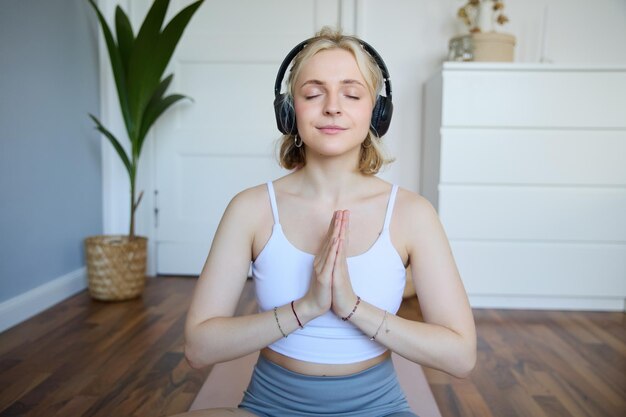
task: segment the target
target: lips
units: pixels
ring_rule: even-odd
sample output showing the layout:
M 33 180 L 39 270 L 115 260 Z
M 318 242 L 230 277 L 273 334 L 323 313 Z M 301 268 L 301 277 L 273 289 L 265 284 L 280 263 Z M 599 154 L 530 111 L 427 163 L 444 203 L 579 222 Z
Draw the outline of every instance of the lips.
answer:
M 346 130 L 347 129 L 337 125 L 323 125 L 316 128 L 323 133 L 328 134 L 337 134 L 342 132 Z

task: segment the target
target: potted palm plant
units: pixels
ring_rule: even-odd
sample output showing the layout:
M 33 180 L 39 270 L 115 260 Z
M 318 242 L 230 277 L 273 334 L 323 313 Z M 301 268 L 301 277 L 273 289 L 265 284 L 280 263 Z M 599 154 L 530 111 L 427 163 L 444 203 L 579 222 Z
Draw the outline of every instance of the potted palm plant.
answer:
M 147 249 L 147 238 L 135 235 L 135 212 L 141 201 L 143 192 L 136 196 L 136 177 L 139 158 L 147 133 L 159 117 L 172 105 L 186 96 L 178 94 L 165 95 L 174 75 L 162 77 L 182 34 L 195 12 L 204 0 L 197 1 L 184 8 L 163 27 L 164 19 L 170 0 L 155 0 L 135 37 L 129 18 L 121 8 L 117 5 L 115 16 L 116 39 L 94 0 L 88 0 L 95 10 L 103 33 L 114 78 L 121 111 L 130 146 L 130 154 L 126 152 L 120 141 L 93 114 L 89 115 L 100 132 L 106 137 L 115 149 L 128 173 L 130 184 L 130 225 L 128 235 L 104 235 L 87 237 L 84 241 L 90 293 L 94 299 L 115 301 L 133 298 L 142 295 L 145 284 Z

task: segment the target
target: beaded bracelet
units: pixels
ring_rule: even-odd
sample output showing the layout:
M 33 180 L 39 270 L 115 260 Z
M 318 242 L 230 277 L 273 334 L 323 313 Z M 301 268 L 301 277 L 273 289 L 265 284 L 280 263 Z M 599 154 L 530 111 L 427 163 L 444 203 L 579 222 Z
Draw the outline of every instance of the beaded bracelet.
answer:
M 279 322 L 277 311 L 277 307 L 273 307 L 275 308 L 273 309 L 276 322 L 280 331 L 284 338 L 287 338 L 288 336 L 283 330 Z
M 295 300 L 294 300 L 292 301 L 291 302 L 291 307 L 294 315 L 297 321 L 300 328 L 302 329 L 304 328 L 295 310 L 294 303 Z
M 360 296 L 357 296 L 357 300 L 355 305 L 353 309 L 350 314 L 346 317 L 342 317 L 342 320 L 345 321 L 349 320 L 352 317 L 356 310 L 361 300 Z

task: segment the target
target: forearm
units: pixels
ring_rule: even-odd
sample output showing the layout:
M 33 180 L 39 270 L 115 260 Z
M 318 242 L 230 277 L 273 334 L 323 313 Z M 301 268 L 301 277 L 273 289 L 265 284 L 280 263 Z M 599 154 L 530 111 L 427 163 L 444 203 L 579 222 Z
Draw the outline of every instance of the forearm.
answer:
M 283 337 L 283 333 L 288 335 L 299 328 L 299 324 L 293 312 L 290 303 L 276 308 L 276 317 L 273 309 L 266 312 L 236 317 L 214 317 L 198 324 L 188 324 L 185 333 L 185 354 L 190 364 L 195 368 L 201 368 L 213 364 L 238 358 L 259 350 L 273 343 Z M 294 304 L 300 322 L 305 324 L 316 316 L 298 299 Z
M 357 310 L 350 320 L 354 324 L 370 337 L 375 335 L 375 340 L 400 355 L 416 363 L 437 369 L 458 377 L 466 377 L 474 367 L 476 359 L 476 339 L 474 333 L 469 331 L 465 334 L 440 325 L 408 320 L 387 312 L 386 319 L 384 310 L 378 308 L 362 300 Z

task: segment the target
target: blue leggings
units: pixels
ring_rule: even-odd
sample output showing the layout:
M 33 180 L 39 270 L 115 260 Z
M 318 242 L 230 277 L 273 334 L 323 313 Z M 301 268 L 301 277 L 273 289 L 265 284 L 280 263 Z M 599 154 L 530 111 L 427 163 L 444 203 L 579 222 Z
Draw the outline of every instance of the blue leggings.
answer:
M 332 377 L 311 376 L 292 372 L 260 356 L 243 399 L 239 407 L 255 414 L 260 417 L 308 417 L 321 416 L 344 417 L 417 417 L 410 409 L 399 383 L 391 359 L 385 361 L 361 372 L 352 375 Z

